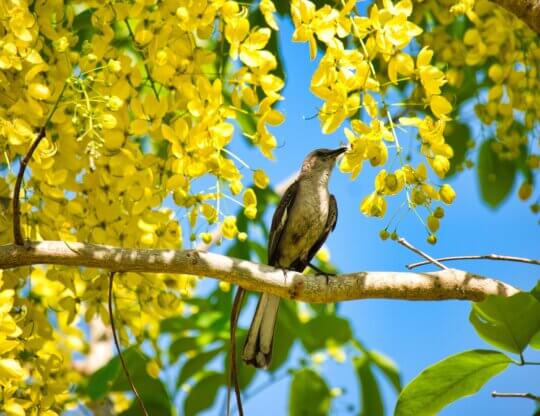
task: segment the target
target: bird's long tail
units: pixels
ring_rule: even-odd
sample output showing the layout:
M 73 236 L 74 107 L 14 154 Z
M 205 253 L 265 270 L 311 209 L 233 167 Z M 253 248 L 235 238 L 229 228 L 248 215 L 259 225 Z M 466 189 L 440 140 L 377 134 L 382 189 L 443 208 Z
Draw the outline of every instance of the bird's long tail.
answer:
M 267 368 L 270 364 L 272 353 L 274 334 L 279 306 L 280 298 L 274 295 L 262 294 L 260 298 L 250 327 L 247 335 L 242 354 L 242 359 L 247 363 L 259 368 Z

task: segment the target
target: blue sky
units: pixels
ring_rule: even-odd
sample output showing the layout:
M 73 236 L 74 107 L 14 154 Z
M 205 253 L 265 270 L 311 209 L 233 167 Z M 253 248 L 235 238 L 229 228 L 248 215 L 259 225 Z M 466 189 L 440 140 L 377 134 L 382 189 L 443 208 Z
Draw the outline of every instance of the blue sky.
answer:
M 398 363 L 405 384 L 426 367 L 450 355 L 470 349 L 492 348 L 479 338 L 468 321 L 471 303 L 463 301 L 422 302 L 378 300 L 342 302 L 340 312 L 350 320 L 356 334 L 368 347 L 386 353 Z M 438 234 L 439 243 L 433 247 L 426 243 L 426 232 L 412 212 L 405 216 L 398 229 L 399 233 L 415 245 L 434 256 L 494 253 L 538 258 L 539 236 L 537 221 L 526 204 L 513 197 L 495 211 L 487 207 L 480 199 L 475 170 L 466 172 L 450 181 L 458 194 L 455 203 L 447 209 Z M 254 167 L 263 167 L 269 174 L 273 183 L 277 184 L 295 172 L 308 152 L 319 147 L 336 147 L 346 142 L 341 129 L 331 135 L 322 135 L 318 119 L 308 119 L 316 113 L 320 101 L 309 92 L 309 82 L 317 62 L 309 62 L 308 45 L 291 43 L 292 28 L 289 22 L 280 21 L 280 33 L 283 57 L 286 66 L 287 82 L 280 108 L 286 115 L 286 122 L 274 130 L 280 146 L 275 152 L 276 161 L 271 162 L 261 157 L 256 149 L 249 149 L 238 139 L 232 149 Z M 339 202 L 339 219 L 336 229 L 327 242 L 334 263 L 343 272 L 366 271 L 405 271 L 405 264 L 419 260 L 416 255 L 392 241 L 381 242 L 377 232 L 386 226 L 388 220 L 366 218 L 359 211 L 360 200 L 373 189 L 374 168 L 366 166 L 355 182 L 336 170 L 332 178 L 331 189 Z M 494 379 L 475 396 L 460 400 L 445 409 L 442 415 L 489 415 L 532 414 L 533 401 L 520 399 L 492 399 L 490 391 L 533 392 L 539 375 L 538 367 L 513 367 Z M 523 289 L 532 289 L 540 275 L 537 267 L 503 262 L 471 261 L 452 265 L 483 275 L 501 279 Z M 290 379 L 286 378 L 248 401 L 245 406 L 246 414 L 267 415 L 285 414 Z M 328 362 L 323 366 L 329 386 L 347 388 L 345 402 L 359 403 L 356 381 L 350 365 Z M 396 397 L 383 382 L 386 406 L 390 413 Z M 540 353 L 529 350 L 525 352 L 526 359 L 540 361 Z M 255 384 L 264 383 L 269 376 L 260 374 Z M 338 406 L 335 414 L 347 414 L 343 406 Z M 248 320 L 252 311 L 245 310 L 242 320 Z M 291 358 L 293 364 L 301 352 L 294 351 Z

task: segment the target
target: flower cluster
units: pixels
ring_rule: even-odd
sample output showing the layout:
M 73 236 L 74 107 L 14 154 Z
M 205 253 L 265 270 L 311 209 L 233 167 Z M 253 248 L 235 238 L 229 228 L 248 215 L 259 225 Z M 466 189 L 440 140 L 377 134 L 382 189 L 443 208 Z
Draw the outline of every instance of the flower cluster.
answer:
M 433 18 L 433 30 L 424 34 L 418 39 L 421 44 L 430 46 L 435 50 L 434 61 L 445 65 L 449 86 L 461 101 L 470 100 L 474 102 L 475 120 L 483 125 L 477 137 L 471 137 L 467 145 L 469 151 L 484 141 L 494 139 L 491 149 L 501 161 L 509 161 L 520 168 L 524 180 L 518 188 L 518 195 L 523 200 L 529 200 L 537 189 L 534 185 L 534 177 L 538 175 L 540 167 L 540 153 L 532 144 L 536 139 L 540 116 L 540 78 L 538 74 L 540 67 L 540 44 L 537 34 L 528 28 L 525 23 L 509 12 L 486 0 L 462 0 L 456 3 L 452 0 L 424 2 L 415 7 L 414 21 L 424 25 L 427 15 Z M 540 212 L 540 195 L 537 191 L 536 200 L 530 205 L 533 212 Z M 474 166 L 473 160 L 464 160 L 458 169 Z
M 291 13 L 295 26 L 293 41 L 309 42 L 311 59 L 317 57 L 317 42 L 324 43 L 324 52 L 311 79 L 311 92 L 324 101 L 319 113 L 323 133 L 331 133 L 338 129 L 347 119 L 351 119 L 350 128 L 345 127 L 344 133 L 351 147 L 341 162 L 341 170 L 351 174 L 353 180 L 360 172 L 365 160 L 373 166 L 385 166 L 389 161 L 389 149 L 394 149 L 401 166 L 393 172 L 381 170 L 375 181 L 375 190 L 361 202 L 361 211 L 368 216 L 383 217 L 386 212 L 386 197 L 405 191 L 409 208 L 414 209 L 421 204 L 432 211 L 432 202 L 438 200 L 451 204 L 453 198 L 441 198 L 442 186 L 437 189 L 431 185 L 424 164 L 415 169 L 404 160 L 397 130 L 412 126 L 417 129 L 421 153 L 438 178 L 444 178 L 449 171 L 453 150 L 445 141 L 444 132 L 452 107 L 449 100 L 443 95 L 442 86 L 448 82 L 444 72 L 432 63 L 433 51 L 426 46 L 414 56 L 410 43 L 422 33 L 422 29 L 410 20 L 413 10 L 412 1 L 403 0 L 395 4 L 390 0 L 384 0 L 381 8 L 373 3 L 366 16 L 358 12 L 355 1 L 347 1 L 339 11 L 327 5 L 318 9 L 310 0 L 296 0 L 291 3 Z M 415 85 L 414 92 L 402 101 L 392 102 L 402 81 Z M 399 106 L 405 110 L 397 115 L 392 109 Z M 439 227 L 428 227 L 431 235 Z M 424 117 L 417 116 L 418 111 L 424 111 Z M 416 117 L 404 117 L 410 113 Z
M 43 128 L 45 133 L 29 164 L 21 200 L 21 225 L 25 238 L 101 243 L 124 247 L 159 248 L 183 248 L 185 239 L 209 241 L 211 224 L 220 225 L 224 239 L 248 238 L 236 228 L 236 216 L 219 208 L 222 197 L 237 198 L 247 219 L 257 216 L 257 198 L 252 188 L 243 188 L 246 179 L 262 189 L 270 183 L 264 171 L 257 169 L 244 178 L 246 164 L 228 149 L 237 128 L 236 117 L 247 113 L 255 122 L 255 130 L 246 133 L 263 155 L 270 159 L 277 142 L 270 129 L 285 119 L 275 107 L 285 82 L 274 74 L 278 60 L 267 48 L 273 30 L 278 30 L 272 1 L 262 1 L 259 6 L 268 27 L 253 26 L 248 19 L 248 8 L 233 1 L 218 0 L 173 2 L 33 2 L 8 0 L 0 3 L 0 146 L 2 177 L 0 181 L 0 244 L 11 242 L 12 214 L 8 205 L 20 161 Z M 76 328 L 96 316 L 108 323 L 107 306 L 108 275 L 100 272 L 52 266 L 4 274 L 0 291 L 1 301 L 0 366 L 0 413 L 59 415 L 71 398 L 67 388 L 77 374 L 71 370 L 72 352 L 85 352 L 85 334 Z M 156 338 L 159 332 L 159 319 L 182 312 L 181 295 L 189 291 L 195 282 L 190 276 L 153 275 L 152 280 L 139 273 L 125 273 L 115 278 L 116 310 L 122 340 Z M 47 320 L 47 310 L 56 315 L 54 327 Z

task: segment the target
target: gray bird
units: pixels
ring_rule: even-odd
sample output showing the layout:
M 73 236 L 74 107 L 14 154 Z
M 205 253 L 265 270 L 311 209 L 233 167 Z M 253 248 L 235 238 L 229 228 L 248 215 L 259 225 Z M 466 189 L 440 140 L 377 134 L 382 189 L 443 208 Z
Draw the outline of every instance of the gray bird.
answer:
M 338 156 L 347 151 L 346 146 L 336 149 L 317 149 L 308 154 L 304 161 L 298 178 L 286 190 L 273 216 L 268 243 L 268 264 L 275 267 L 301 272 L 309 265 L 311 260 L 323 244 L 331 231 L 335 228 L 338 211 L 335 197 L 329 193 L 328 186 L 330 176 Z M 273 295 L 261 294 L 243 349 L 242 360 L 258 368 L 267 368 L 270 364 L 274 334 L 280 298 Z

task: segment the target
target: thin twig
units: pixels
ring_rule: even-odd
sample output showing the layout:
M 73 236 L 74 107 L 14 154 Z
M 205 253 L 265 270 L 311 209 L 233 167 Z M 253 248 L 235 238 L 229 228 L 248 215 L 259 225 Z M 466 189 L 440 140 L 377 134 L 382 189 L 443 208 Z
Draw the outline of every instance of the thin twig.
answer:
M 131 388 L 136 397 L 141 410 L 145 416 L 150 416 L 139 393 L 135 386 L 126 364 L 122 353 L 116 331 L 112 304 L 113 302 L 113 282 L 115 271 L 110 272 L 109 283 L 108 298 L 108 302 L 109 316 L 113 337 L 114 342 L 124 373 Z
M 150 71 L 145 59 L 144 55 L 140 52 L 139 53 L 140 55 L 143 60 L 143 65 L 147 74 L 148 79 L 150 82 L 151 88 L 153 91 L 155 96 L 159 101 L 159 94 L 156 88 L 155 83 L 150 73 Z M 132 39 L 133 42 L 137 42 L 135 40 L 135 36 L 129 23 L 128 18 L 124 19 L 124 23 L 126 24 L 129 34 Z
M 20 219 L 20 192 L 25 171 L 28 164 L 41 141 L 46 135 L 46 130 L 47 126 L 55 112 L 67 86 L 67 81 L 65 81 L 61 91 L 48 116 L 31 146 L 25 156 L 20 163 L 19 169 L 15 183 L 12 203 L 13 211 L 13 233 L 14 243 L 17 245 L 24 245 L 24 241 L 21 230 Z
M 236 345 L 236 332 L 239 315 L 245 292 L 243 288 L 239 286 L 234 298 L 231 314 L 230 323 L 230 364 L 229 377 L 227 389 L 227 416 L 230 416 L 230 390 L 232 384 L 234 386 L 236 401 L 239 415 L 243 416 L 243 411 L 239 381 L 238 379 Z
M 440 268 L 444 270 L 449 270 L 449 268 L 445 266 L 441 263 L 419 249 L 415 247 L 411 244 L 405 239 L 401 237 L 396 241 L 400 244 L 414 252 L 424 258 L 428 260 L 428 262 L 436 265 Z
M 524 398 L 529 399 L 540 402 L 540 396 L 537 396 L 531 393 L 501 393 L 494 391 L 493 391 L 491 395 L 495 398 L 499 397 L 506 398 Z
M 461 260 L 488 260 L 503 261 L 518 262 L 536 265 L 540 265 L 540 260 L 513 256 L 502 255 L 492 254 L 486 255 L 476 255 L 454 256 L 444 257 L 436 259 L 437 261 L 441 262 Z M 425 265 L 430 263 L 430 261 L 423 261 L 407 265 L 407 269 L 413 269 L 417 267 Z

